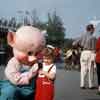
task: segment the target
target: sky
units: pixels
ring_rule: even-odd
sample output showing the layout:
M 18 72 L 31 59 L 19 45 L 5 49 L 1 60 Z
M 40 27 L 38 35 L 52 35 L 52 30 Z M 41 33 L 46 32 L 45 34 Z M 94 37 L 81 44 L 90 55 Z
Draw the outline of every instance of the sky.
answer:
M 100 19 L 100 0 L 0 0 L 0 17 L 10 18 L 14 16 L 18 18 L 18 17 L 22 17 L 23 15 L 18 13 L 18 11 L 31 11 L 35 9 L 37 12 L 37 14 L 41 20 L 45 21 L 47 17 L 47 13 L 49 12 L 51 13 L 56 10 L 57 15 L 60 16 L 63 22 L 64 26 L 66 30 L 65 35 L 66 33 L 66 38 L 75 38 L 83 34 L 83 31 L 85 31 L 85 27 L 89 22 L 91 19 L 92 21 L 95 16 L 99 21 Z M 100 26 L 99 24 L 96 29 L 96 35 L 100 36 L 100 34 L 99 30 Z

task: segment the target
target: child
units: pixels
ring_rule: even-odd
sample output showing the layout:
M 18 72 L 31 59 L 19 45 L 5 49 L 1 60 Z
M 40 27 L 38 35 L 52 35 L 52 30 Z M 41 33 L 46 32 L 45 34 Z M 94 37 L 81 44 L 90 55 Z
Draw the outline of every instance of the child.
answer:
M 54 96 L 54 82 L 56 75 L 56 65 L 54 63 L 54 53 L 53 49 L 47 48 L 45 48 L 43 52 L 43 62 L 41 70 L 40 68 L 39 70 L 37 79 L 36 84 L 36 89 L 35 100 L 53 100 Z

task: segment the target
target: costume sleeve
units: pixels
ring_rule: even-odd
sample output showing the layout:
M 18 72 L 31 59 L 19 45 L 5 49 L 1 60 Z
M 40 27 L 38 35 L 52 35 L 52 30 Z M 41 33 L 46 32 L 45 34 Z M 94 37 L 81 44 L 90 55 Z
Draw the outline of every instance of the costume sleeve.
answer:
M 31 77 L 35 77 L 37 75 L 38 69 L 38 64 L 34 64 L 31 69 L 27 72 L 24 72 L 20 74 L 20 78 L 17 83 L 17 84 L 21 85 L 25 84 L 23 85 L 28 84 L 29 84 L 29 81 L 33 78 Z
M 19 63 L 16 59 L 16 58 L 13 57 L 8 63 L 6 68 L 5 69 L 5 75 L 10 82 L 14 84 L 17 84 L 21 77 L 20 76 L 20 72 L 19 71 L 20 67 Z
M 36 65 L 35 63 L 29 71 L 30 77 L 33 77 L 37 75 L 38 70 L 39 66 L 38 68 L 38 63 L 36 63 Z M 31 73 L 32 73 L 32 74 L 31 75 Z

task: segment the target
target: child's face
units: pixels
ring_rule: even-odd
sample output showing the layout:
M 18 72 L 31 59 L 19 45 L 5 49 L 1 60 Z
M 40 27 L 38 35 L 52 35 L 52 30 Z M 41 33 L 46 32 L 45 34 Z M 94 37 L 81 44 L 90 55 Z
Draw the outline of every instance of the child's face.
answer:
M 48 65 L 52 63 L 53 63 L 53 58 L 51 57 L 47 57 L 43 56 L 43 62 Z

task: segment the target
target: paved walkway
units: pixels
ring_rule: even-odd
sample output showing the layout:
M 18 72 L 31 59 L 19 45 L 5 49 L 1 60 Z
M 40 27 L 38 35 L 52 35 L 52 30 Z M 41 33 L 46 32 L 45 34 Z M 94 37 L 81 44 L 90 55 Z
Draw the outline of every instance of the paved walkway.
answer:
M 80 84 L 80 72 L 74 71 L 57 70 L 57 73 L 56 86 L 55 85 L 56 89 L 55 100 L 100 100 L 100 96 L 97 95 L 96 92 L 97 94 L 97 89 L 91 90 L 88 89 L 82 90 L 79 88 Z M 96 87 L 97 86 L 97 82 L 95 82 Z M 95 78 L 96 80 L 96 77 Z
M 79 88 L 80 78 L 80 73 L 76 71 L 66 71 L 62 69 L 58 70 L 60 69 L 57 69 L 57 77 L 55 83 L 55 100 L 100 100 L 100 96 L 96 95 L 97 91 L 97 89 L 93 90 L 85 89 L 87 90 L 82 90 Z M 0 65 L 0 79 L 3 79 L 4 77 L 4 67 L 1 67 Z

